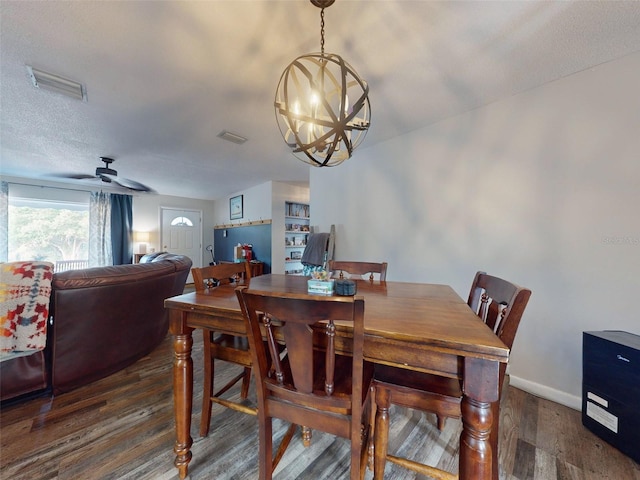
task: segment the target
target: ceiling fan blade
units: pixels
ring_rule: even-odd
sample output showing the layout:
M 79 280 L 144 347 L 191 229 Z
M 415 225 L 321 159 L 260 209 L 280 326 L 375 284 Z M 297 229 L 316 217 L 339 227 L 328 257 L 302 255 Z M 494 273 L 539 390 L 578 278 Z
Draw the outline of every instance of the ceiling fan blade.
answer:
M 128 189 L 143 192 L 153 192 L 153 189 L 145 185 L 130 179 L 125 178 L 112 175 L 108 174 L 102 174 L 101 177 L 106 178 L 115 183 Z
M 80 180 L 85 179 L 94 179 L 97 177 L 94 175 L 89 174 L 69 173 L 53 173 L 55 174 L 51 174 L 51 176 L 62 178 L 67 178 Z

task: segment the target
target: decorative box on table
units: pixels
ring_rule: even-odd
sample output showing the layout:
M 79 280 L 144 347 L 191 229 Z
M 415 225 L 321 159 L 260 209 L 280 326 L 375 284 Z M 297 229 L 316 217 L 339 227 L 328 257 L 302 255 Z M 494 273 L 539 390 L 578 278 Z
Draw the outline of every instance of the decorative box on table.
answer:
M 325 280 L 309 279 L 308 282 L 308 293 L 313 294 L 332 295 L 334 291 L 334 286 L 335 282 L 334 279 Z
M 335 286 L 335 290 L 337 295 L 346 296 L 352 296 L 356 294 L 357 287 L 355 282 L 351 280 L 336 280 Z

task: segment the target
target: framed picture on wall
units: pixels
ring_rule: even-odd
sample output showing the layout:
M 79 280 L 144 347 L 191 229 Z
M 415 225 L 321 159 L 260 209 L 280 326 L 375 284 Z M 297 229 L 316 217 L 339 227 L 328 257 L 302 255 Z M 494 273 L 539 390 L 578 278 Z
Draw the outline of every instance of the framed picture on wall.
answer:
M 230 218 L 231 220 L 243 218 L 243 195 L 240 195 L 230 198 Z

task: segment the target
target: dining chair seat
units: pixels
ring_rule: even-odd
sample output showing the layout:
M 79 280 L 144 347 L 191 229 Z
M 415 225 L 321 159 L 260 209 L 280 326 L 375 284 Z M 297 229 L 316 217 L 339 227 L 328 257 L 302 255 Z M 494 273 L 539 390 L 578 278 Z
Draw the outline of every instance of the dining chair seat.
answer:
M 375 386 L 380 390 L 387 388 L 394 389 L 393 404 L 422 411 L 437 412 L 438 429 L 443 430 L 445 418 L 460 418 L 460 407 L 462 392 L 459 379 L 407 370 L 380 364 L 375 366 Z M 428 395 L 423 395 L 426 384 L 430 390 Z

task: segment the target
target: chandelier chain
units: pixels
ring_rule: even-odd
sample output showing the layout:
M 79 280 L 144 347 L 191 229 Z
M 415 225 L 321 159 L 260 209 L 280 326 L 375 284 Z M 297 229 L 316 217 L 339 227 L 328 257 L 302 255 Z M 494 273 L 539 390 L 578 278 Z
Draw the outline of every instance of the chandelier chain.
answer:
M 325 33 L 324 8 L 322 8 L 321 11 L 321 55 L 324 56 L 324 45 L 325 41 L 324 37 Z

